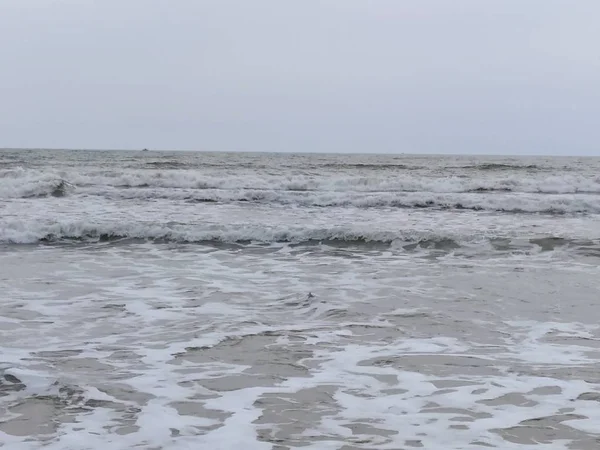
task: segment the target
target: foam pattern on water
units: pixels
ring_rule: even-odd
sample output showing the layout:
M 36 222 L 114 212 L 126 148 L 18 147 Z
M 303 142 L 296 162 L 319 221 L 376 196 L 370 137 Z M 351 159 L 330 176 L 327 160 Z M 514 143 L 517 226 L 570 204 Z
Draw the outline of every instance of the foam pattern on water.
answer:
M 476 257 L 426 248 L 409 252 L 402 248 L 352 250 L 327 246 L 218 248 L 208 245 L 107 243 L 73 247 L 10 248 L 0 254 L 0 290 L 3 294 L 0 318 L 0 440 L 7 448 L 30 449 L 170 448 L 253 449 L 396 449 L 400 448 L 453 449 L 596 449 L 600 438 L 600 332 L 595 320 L 598 268 L 568 252 L 502 253 Z

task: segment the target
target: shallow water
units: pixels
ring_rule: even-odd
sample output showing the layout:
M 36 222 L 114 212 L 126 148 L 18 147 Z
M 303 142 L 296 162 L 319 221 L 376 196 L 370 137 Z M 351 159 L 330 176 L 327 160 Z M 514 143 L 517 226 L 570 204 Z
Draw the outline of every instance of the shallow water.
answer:
M 597 160 L 382 156 L 262 155 L 108 152 L 12 152 L 0 152 L 0 447 L 20 449 L 198 449 L 482 449 L 596 449 L 600 447 L 600 329 L 597 322 L 599 238 Z

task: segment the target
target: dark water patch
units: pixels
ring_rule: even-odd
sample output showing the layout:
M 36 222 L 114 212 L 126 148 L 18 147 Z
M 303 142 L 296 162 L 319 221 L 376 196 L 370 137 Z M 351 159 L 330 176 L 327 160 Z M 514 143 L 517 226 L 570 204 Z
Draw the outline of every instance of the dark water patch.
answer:
M 26 387 L 24 383 L 20 379 L 13 375 L 8 373 L 2 373 L 0 376 L 0 398 L 7 395 L 12 392 L 16 392 L 24 390 Z
M 388 248 L 393 240 L 394 239 L 385 240 L 381 240 L 357 237 L 345 239 L 344 238 L 331 238 L 319 239 L 317 238 L 313 239 L 309 238 L 301 241 L 294 240 L 286 241 L 278 241 L 284 243 L 289 242 L 289 248 L 308 247 L 323 247 L 323 246 L 338 250 L 351 250 L 355 247 L 359 247 L 363 250 L 383 250 Z M 344 255 L 352 258 L 359 259 L 360 255 Z
M 577 397 L 577 400 L 590 401 L 600 402 L 600 392 L 586 392 Z
M 407 354 L 395 357 L 379 357 L 362 361 L 357 365 L 362 366 L 387 367 L 397 368 L 403 370 L 410 370 L 428 375 L 441 376 L 451 376 L 459 374 L 467 374 L 473 376 L 487 376 L 498 375 L 502 373 L 502 368 L 496 366 L 493 361 L 472 356 L 436 354 L 427 354 L 415 355 Z
M 559 247 L 566 246 L 569 242 L 567 239 L 556 237 L 547 237 L 545 238 L 530 239 L 530 243 L 534 244 L 540 247 L 544 251 L 550 251 L 554 250 Z
M 272 448 L 280 450 L 292 448 L 301 448 L 315 443 L 313 439 L 306 437 L 305 433 L 311 429 L 311 423 L 318 423 L 324 417 L 336 414 L 340 409 L 335 397 L 338 386 L 321 384 L 319 386 L 301 389 L 293 393 L 265 393 L 256 400 L 253 406 L 261 409 L 261 416 L 252 423 L 263 425 L 259 429 L 258 440 L 275 444 L 284 444 Z
M 466 192 L 473 193 L 484 193 L 503 192 L 510 192 L 514 191 L 510 188 L 482 187 L 476 187 L 478 188 L 471 189 L 466 191 Z
M 195 198 L 189 197 L 184 200 L 188 203 L 219 203 L 219 200 L 214 199 L 210 198 Z M 244 201 L 242 200 L 241 200 L 239 201 Z
M 420 319 L 430 319 L 434 317 L 434 314 L 423 311 L 416 310 L 414 311 L 397 312 L 385 313 L 386 317 L 392 317 L 398 319 L 407 319 L 411 320 Z
M 325 168 L 346 169 L 361 169 L 384 170 L 415 170 L 424 169 L 424 166 L 392 163 L 368 164 L 370 163 L 326 163 L 324 164 L 316 165 L 315 167 Z
M 68 183 L 63 180 L 61 180 L 57 185 L 50 193 L 51 196 L 56 197 L 64 197 L 66 194 Z
M 499 171 L 522 170 L 541 170 L 545 168 L 535 164 L 522 165 L 518 164 L 496 163 L 485 163 L 481 164 L 464 165 L 459 168 L 466 169 L 470 169 L 486 171 Z
M 46 351 L 42 351 L 34 353 L 34 355 L 43 358 L 53 359 L 60 358 L 65 358 L 72 357 L 80 355 L 84 351 L 77 349 L 73 350 L 68 350 Z
M 491 431 L 501 436 L 505 441 L 524 446 L 529 446 L 533 447 L 543 444 L 549 445 L 563 441 L 570 441 L 569 448 L 576 448 L 587 449 L 598 448 L 598 442 L 596 438 L 587 433 L 568 426 L 568 421 L 575 420 L 587 419 L 586 416 L 575 414 L 566 414 L 543 417 L 522 421 L 519 425 L 508 428 L 498 429 L 492 429 Z
M 146 188 L 153 187 L 155 186 L 152 186 L 148 183 L 140 183 L 138 184 L 120 184 L 115 186 L 115 187 L 124 189 L 141 188 Z
M 393 201 L 386 205 L 374 205 L 371 207 L 382 206 L 386 206 L 409 209 L 428 209 L 444 211 L 473 211 L 477 212 L 486 211 L 506 214 L 523 215 L 549 215 L 553 216 L 576 215 L 587 214 L 593 211 L 583 209 L 571 210 L 566 208 L 556 207 L 542 208 L 538 210 L 527 210 L 520 208 L 504 208 L 491 206 L 477 205 L 467 205 L 460 202 L 450 203 L 428 200 L 423 202 L 415 202 Z
M 65 244 L 88 243 L 97 243 L 114 242 L 119 241 L 123 243 L 141 243 L 149 241 L 145 238 L 134 238 L 123 235 L 108 233 L 98 233 L 92 231 L 76 235 L 62 235 L 50 233 L 39 239 L 39 243 L 48 244 Z
M 120 312 L 124 312 L 126 309 L 126 305 L 124 304 L 108 304 L 104 306 L 103 305 L 102 309 L 106 309 L 113 310 Z
M 443 211 L 450 210 L 454 210 L 461 211 L 459 210 L 482 211 L 486 209 L 485 207 L 476 205 L 474 206 L 466 206 L 459 202 L 450 204 L 432 200 L 428 200 L 421 202 L 406 202 L 401 200 L 399 201 L 393 201 L 388 205 L 391 207 L 407 209 L 430 209 Z M 506 211 L 491 209 L 491 211 L 504 212 L 512 212 L 510 211 Z M 373 205 L 370 207 L 385 206 L 389 206 L 383 204 L 381 205 Z
M 539 403 L 530 399 L 519 393 L 509 393 L 503 395 L 499 397 L 489 399 L 479 400 L 476 402 L 489 406 L 495 406 L 493 407 L 508 405 L 513 405 L 523 407 L 533 407 L 538 405 Z
M 329 318 L 344 318 L 350 315 L 350 313 L 347 309 L 339 308 L 332 308 L 323 313 L 322 316 Z
M 313 350 L 304 347 L 302 341 L 296 346 L 288 344 L 278 344 L 279 334 L 271 334 L 257 333 L 237 336 L 230 336 L 213 346 L 195 347 L 187 347 L 184 352 L 175 354 L 175 364 L 187 361 L 198 364 L 210 363 L 216 360 L 224 363 L 248 366 L 242 374 L 235 375 L 235 379 L 224 377 L 213 380 L 219 386 L 211 386 L 216 390 L 233 390 L 228 381 L 246 383 L 250 381 L 252 385 L 270 385 L 287 377 L 303 377 L 308 376 L 308 370 L 300 361 L 313 356 Z M 202 384 L 207 387 L 208 380 L 201 380 Z

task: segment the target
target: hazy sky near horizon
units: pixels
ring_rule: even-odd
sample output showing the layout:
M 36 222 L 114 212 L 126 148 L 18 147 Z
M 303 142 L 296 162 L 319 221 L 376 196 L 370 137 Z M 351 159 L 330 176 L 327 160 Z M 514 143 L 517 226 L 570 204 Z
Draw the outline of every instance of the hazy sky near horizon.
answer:
M 0 147 L 129 148 L 260 151 L 559 154 L 600 155 L 600 0 L 295 0 L 1 0 L 0 9 Z

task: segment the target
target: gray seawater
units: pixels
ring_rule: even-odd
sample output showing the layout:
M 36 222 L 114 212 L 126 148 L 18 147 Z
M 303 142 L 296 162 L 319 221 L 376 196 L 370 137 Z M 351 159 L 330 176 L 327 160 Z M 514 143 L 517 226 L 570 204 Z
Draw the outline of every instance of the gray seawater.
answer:
M 224 154 L 211 153 L 0 150 L 0 447 L 8 449 L 317 449 L 600 449 L 600 331 L 598 323 L 600 240 L 600 159 L 425 156 Z

